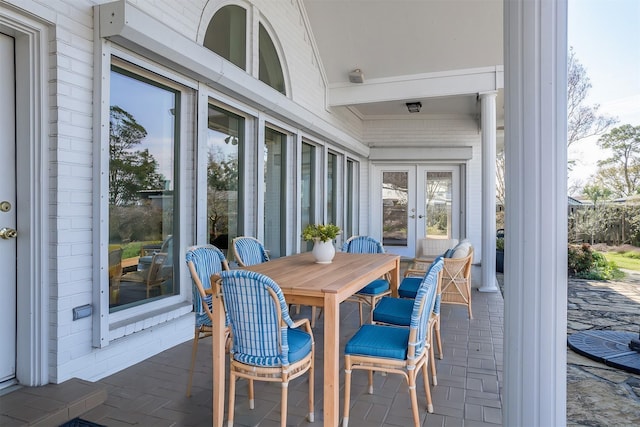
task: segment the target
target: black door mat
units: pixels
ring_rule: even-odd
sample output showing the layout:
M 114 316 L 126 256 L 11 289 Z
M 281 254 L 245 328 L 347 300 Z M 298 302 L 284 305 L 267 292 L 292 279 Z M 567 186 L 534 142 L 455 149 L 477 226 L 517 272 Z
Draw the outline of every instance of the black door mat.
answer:
M 629 344 L 632 339 L 638 339 L 638 333 L 624 332 L 620 331 L 590 330 L 571 334 L 568 338 L 568 343 L 569 347 L 578 353 L 609 366 L 624 370 L 631 373 L 640 374 L 640 353 L 629 348 Z
M 84 420 L 80 418 L 75 418 L 59 426 L 60 427 L 106 427 L 106 426 L 92 422 Z

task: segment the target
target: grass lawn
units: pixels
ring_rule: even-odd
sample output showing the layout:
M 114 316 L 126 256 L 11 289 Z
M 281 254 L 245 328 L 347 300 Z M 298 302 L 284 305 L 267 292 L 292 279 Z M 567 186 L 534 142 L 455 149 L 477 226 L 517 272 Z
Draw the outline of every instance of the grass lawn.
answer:
M 613 261 L 617 267 L 623 269 L 640 271 L 640 254 L 637 252 L 602 252 L 608 261 Z

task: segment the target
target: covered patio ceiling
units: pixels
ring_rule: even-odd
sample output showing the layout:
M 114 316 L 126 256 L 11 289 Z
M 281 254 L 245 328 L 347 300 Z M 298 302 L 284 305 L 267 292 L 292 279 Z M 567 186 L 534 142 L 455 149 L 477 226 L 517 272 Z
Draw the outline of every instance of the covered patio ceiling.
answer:
M 480 108 L 476 93 L 498 87 L 497 112 L 498 129 L 503 127 L 504 120 L 503 81 L 495 75 L 502 76 L 503 56 L 503 0 L 303 0 L 323 65 L 329 87 L 328 103 L 332 106 L 346 106 L 364 120 L 392 116 L 409 116 L 405 102 L 421 101 L 421 112 L 412 114 L 412 118 L 427 115 L 468 115 L 479 116 Z M 359 68 L 364 76 L 364 83 L 349 83 L 349 72 Z

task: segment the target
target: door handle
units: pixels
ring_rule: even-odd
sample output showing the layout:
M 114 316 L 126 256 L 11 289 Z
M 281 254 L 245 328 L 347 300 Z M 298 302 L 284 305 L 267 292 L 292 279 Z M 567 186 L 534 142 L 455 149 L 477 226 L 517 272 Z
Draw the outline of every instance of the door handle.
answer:
M 409 216 L 411 219 L 415 219 L 415 214 L 413 214 Z
M 0 238 L 8 240 L 8 239 L 12 239 L 16 237 L 18 232 L 14 229 L 6 227 L 4 227 L 0 229 Z
M 418 218 L 422 219 L 423 218 L 426 216 L 422 215 L 418 215 Z

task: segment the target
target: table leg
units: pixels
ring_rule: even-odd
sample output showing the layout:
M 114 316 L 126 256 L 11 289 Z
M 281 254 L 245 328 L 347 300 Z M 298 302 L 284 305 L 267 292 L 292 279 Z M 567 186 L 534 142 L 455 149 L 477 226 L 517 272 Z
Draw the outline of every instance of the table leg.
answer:
M 390 272 L 390 286 L 393 297 L 399 297 L 398 293 L 398 289 L 400 284 L 400 260 L 398 257 L 395 261 L 395 267 Z
M 225 318 L 222 297 L 214 295 L 212 306 L 213 315 L 215 319 L 212 326 L 212 361 L 213 365 L 212 373 L 213 400 L 212 403 L 213 427 L 222 427 L 224 416 L 225 373 Z
M 325 294 L 324 301 L 324 383 L 324 392 L 323 396 L 324 408 L 324 426 L 339 426 L 339 382 L 340 350 L 339 341 L 340 333 L 339 328 L 340 324 L 339 319 L 339 303 L 336 294 Z

